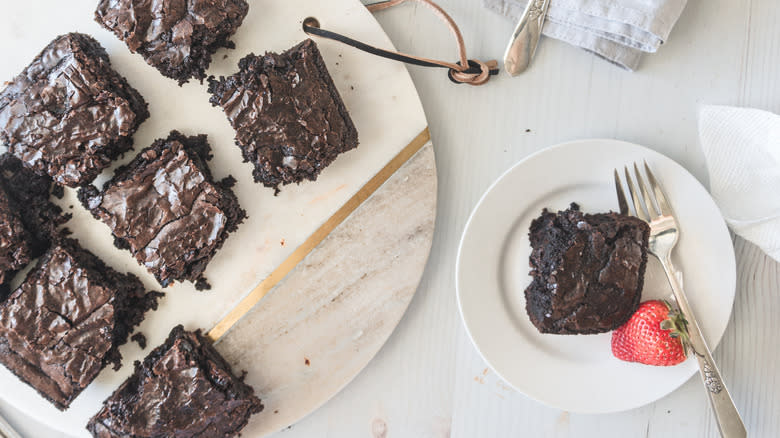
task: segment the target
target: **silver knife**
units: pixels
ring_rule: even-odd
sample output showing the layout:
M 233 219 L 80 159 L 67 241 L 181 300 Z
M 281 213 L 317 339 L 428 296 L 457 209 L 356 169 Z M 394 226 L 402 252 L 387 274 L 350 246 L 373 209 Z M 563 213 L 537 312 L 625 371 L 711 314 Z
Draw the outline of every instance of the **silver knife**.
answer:
M 512 76 L 516 76 L 526 70 L 529 65 L 535 53 L 541 34 L 542 29 L 546 16 L 550 0 L 530 0 L 514 32 L 504 55 L 504 65 L 506 72 Z

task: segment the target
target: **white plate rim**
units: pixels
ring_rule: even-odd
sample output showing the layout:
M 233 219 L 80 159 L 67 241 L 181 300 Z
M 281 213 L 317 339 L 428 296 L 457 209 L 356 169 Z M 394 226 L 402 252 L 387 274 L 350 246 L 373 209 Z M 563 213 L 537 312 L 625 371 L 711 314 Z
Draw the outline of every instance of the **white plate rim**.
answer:
M 536 158 L 555 150 L 577 146 L 584 147 L 589 143 L 610 143 L 616 146 L 632 148 L 648 155 L 662 158 L 692 179 L 706 194 L 706 199 L 717 207 L 707 188 L 686 169 L 674 160 L 659 152 L 641 145 L 621 140 L 606 138 L 584 138 L 565 142 L 543 148 L 523 158 L 501 174 L 485 191 L 473 208 L 463 229 L 456 256 L 455 277 L 456 298 L 460 316 L 466 332 L 472 344 L 490 369 L 516 391 L 548 407 L 584 414 L 604 414 L 620 412 L 638 408 L 656 401 L 675 391 L 692 377 L 698 369 L 691 359 L 679 367 L 687 365 L 689 369 L 685 378 L 679 381 L 679 384 L 673 385 L 662 395 L 633 403 L 628 403 L 618 408 L 612 407 L 603 409 L 594 404 L 586 406 L 579 406 L 558 402 L 537 393 L 530 393 L 507 376 L 505 372 L 497 367 L 480 345 L 469 325 L 463 301 L 461 278 L 463 255 L 463 248 L 476 216 L 488 197 L 508 176 Z M 730 292 L 728 304 L 727 320 L 731 319 L 736 292 L 736 259 L 733 250 L 729 252 L 730 276 L 728 284 Z M 724 336 L 728 324 L 728 320 L 716 335 L 714 341 L 710 343 L 710 349 L 715 350 Z M 725 221 L 720 213 L 716 220 L 725 235 L 730 235 Z

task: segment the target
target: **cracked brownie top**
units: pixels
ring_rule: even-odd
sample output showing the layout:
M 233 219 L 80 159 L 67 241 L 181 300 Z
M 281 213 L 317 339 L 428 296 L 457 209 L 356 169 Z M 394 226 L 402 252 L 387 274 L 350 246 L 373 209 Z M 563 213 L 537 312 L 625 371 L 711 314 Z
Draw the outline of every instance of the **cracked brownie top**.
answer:
M 95 12 L 95 20 L 105 28 L 111 31 L 120 39 L 125 42 L 131 51 L 141 54 L 148 64 L 154 67 L 165 76 L 178 80 L 180 85 L 192 78 L 203 80 L 213 54 L 220 48 L 235 48 L 230 38 L 241 24 L 248 11 L 248 3 L 244 0 L 145 0 L 101 0 Z
M 649 225 L 638 218 L 614 213 L 583 214 L 576 203 L 568 209 L 554 213 L 546 210 L 532 222 L 529 234 L 532 250 L 530 261 L 532 281 L 525 292 L 527 312 L 532 323 L 543 333 L 570 334 L 592 334 L 610 331 L 624 324 L 636 310 L 640 301 L 647 259 Z
M 328 166 L 341 154 L 358 147 L 358 133 L 315 42 L 309 39 L 280 54 L 266 53 L 263 57 L 249 54 L 239 62 L 239 71 L 230 77 L 209 78 L 210 103 L 222 107 L 236 134 L 236 143 L 242 151 L 244 160 L 253 164 L 255 181 L 279 191 L 279 186 L 308 180 L 315 181 L 322 170 Z
M 19 288 L 0 304 L 0 362 L 62 411 L 87 387 L 108 363 L 119 369 L 121 358 L 118 347 L 126 342 L 129 334 L 144 318 L 144 313 L 151 308 L 156 308 L 159 292 L 146 292 L 138 277 L 128 274 L 122 274 L 107 266 L 93 254 L 81 248 L 76 240 L 63 239 L 47 251 Z
M 153 273 L 163 288 L 175 280 L 198 281 L 210 260 L 229 234 L 244 219 L 245 214 L 230 188 L 234 181 L 231 177 L 215 183 L 206 162 L 212 156 L 205 135 L 187 137 L 173 130 L 167 139 L 161 139 L 142 151 L 127 165 L 119 168 L 113 178 L 100 191 L 91 186 L 81 189 L 78 196 L 95 217 L 110 225 L 117 247 L 130 249 L 137 261 Z
M 91 36 L 79 33 L 70 33 L 56 38 L 18 75 L 9 82 L 6 88 L 0 91 L 0 139 L 24 165 L 40 174 L 48 174 L 57 184 L 76 187 L 90 182 L 117 157 L 132 147 L 132 137 L 138 127 L 149 115 L 146 103 L 138 91 L 129 85 L 126 79 L 113 69 L 105 49 Z
M 207 437 L 237 437 L 252 415 L 263 410 L 263 405 L 250 386 L 244 383 L 242 378 L 235 375 L 226 361 L 214 348 L 209 340 L 198 331 L 185 331 L 180 324 L 172 330 L 166 342 L 155 349 L 141 362 L 136 362 L 135 373 L 129 378 L 104 402 L 104 406 L 90 421 L 87 427 L 94 437 L 105 438 L 132 437 L 171 437 L 184 438 Z

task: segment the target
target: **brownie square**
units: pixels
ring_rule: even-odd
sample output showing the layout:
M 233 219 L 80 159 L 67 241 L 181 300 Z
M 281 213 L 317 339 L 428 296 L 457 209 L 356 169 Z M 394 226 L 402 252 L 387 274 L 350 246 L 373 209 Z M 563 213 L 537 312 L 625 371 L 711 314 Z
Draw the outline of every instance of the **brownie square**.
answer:
M 56 38 L 41 52 L 23 72 L 14 78 L 0 94 L 0 138 L 25 165 L 39 173 L 50 175 L 56 183 L 73 187 L 89 183 L 118 156 L 132 147 L 132 136 L 138 127 L 149 115 L 146 103 L 141 96 L 123 77 L 113 70 L 106 52 L 95 39 L 85 34 L 71 33 Z
M 532 282 L 525 291 L 526 309 L 531 321 L 541 333 L 570 334 L 592 334 L 610 331 L 624 324 L 636 310 L 640 302 L 647 259 L 649 225 L 638 218 L 615 213 L 583 214 L 576 203 L 568 209 L 555 213 L 544 210 L 541 216 L 532 222 L 529 235 L 532 248 L 530 259 Z
M 79 198 L 95 217 L 105 222 L 111 228 L 117 247 L 129 249 L 139 263 L 147 268 L 164 288 L 175 280 L 196 281 L 199 288 L 207 287 L 202 275 L 208 263 L 223 244 L 230 232 L 235 231 L 246 215 L 230 187 L 235 183 L 232 176 L 216 183 L 206 163 L 211 157 L 206 135 L 187 137 L 173 130 L 167 139 L 160 139 L 137 155 L 128 165 L 118 168 L 113 178 L 99 191 L 92 185 L 79 190 Z
M 121 360 L 118 347 L 126 342 L 129 334 L 143 319 L 147 309 L 156 309 L 159 292 L 147 293 L 140 281 L 133 275 L 120 273 L 107 266 L 93 254 L 82 248 L 75 240 L 63 239 L 47 251 L 19 288 L 0 304 L 0 362 L 59 409 L 65 410 L 84 388 L 90 384 L 104 367 L 111 363 L 118 370 Z
M 104 403 L 103 408 L 88 422 L 87 429 L 97 438 L 142 437 L 177 437 L 181 438 L 210 437 L 235 437 L 247 425 L 250 416 L 263 410 L 260 399 L 254 395 L 254 390 L 233 374 L 229 365 L 200 332 L 186 332 L 181 325 L 173 329 L 165 343 L 154 350 L 141 362 L 136 362 L 134 374 L 123 383 Z
M 299 183 L 305 179 L 314 181 L 322 170 L 333 162 L 339 154 L 358 147 L 357 131 L 328 71 L 316 44 L 308 39 L 282 54 L 268 53 L 262 57 L 251 54 L 239 61 L 239 72 L 226 78 L 209 79 L 210 102 L 215 106 L 221 106 L 236 132 L 236 142 L 242 152 L 245 161 L 254 164 L 254 180 L 278 191 L 279 184 Z
M 17 271 L 25 267 L 31 260 L 40 256 L 49 248 L 56 233 L 56 228 L 70 218 L 70 214 L 62 214 L 61 209 L 50 201 L 53 182 L 48 176 L 39 175 L 28 169 L 24 168 L 21 161 L 9 153 L 0 155 L 0 301 L 9 293 L 7 285 Z
M 141 54 L 147 63 L 157 69 L 165 76 L 177 80 L 180 86 L 191 78 L 203 80 L 213 54 L 221 47 L 234 48 L 234 44 L 229 39 L 241 24 L 248 11 L 248 3 L 244 0 L 159 0 L 155 1 L 141 0 L 101 0 L 95 12 L 95 20 L 122 40 L 132 52 Z

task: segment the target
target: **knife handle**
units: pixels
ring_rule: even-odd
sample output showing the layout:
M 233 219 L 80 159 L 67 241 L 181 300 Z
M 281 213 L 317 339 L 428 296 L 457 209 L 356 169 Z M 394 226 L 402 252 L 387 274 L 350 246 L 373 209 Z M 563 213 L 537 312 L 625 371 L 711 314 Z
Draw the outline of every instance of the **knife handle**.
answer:
M 514 32 L 504 55 L 504 64 L 506 72 L 512 76 L 516 76 L 526 70 L 529 65 L 535 53 L 541 34 L 542 29 L 546 16 L 550 0 L 530 0 Z

